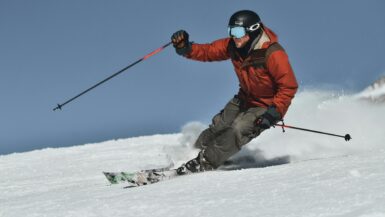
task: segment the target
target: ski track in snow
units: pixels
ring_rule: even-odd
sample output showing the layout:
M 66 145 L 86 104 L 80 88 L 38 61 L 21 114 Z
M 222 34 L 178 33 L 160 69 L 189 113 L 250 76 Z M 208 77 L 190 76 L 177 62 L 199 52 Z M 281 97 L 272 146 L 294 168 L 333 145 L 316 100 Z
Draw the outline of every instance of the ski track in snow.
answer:
M 239 168 L 249 168 L 245 169 L 226 171 L 222 170 L 185 176 L 147 186 L 125 189 L 124 185 L 109 185 L 101 171 L 130 171 L 167 166 L 172 159 L 176 166 L 196 155 L 197 150 L 193 150 L 191 146 L 199 133 L 205 126 L 199 123 L 191 123 L 184 127 L 180 134 L 158 135 L 117 140 L 66 148 L 46 149 L 0 156 L 0 217 L 83 216 L 171 216 L 202 216 L 219 217 L 248 216 L 322 217 L 327 216 L 350 217 L 385 217 L 385 137 L 383 127 L 385 117 L 382 113 L 385 107 L 380 105 L 375 106 L 357 100 L 353 97 L 341 96 L 326 92 L 315 92 L 308 91 L 299 94 L 287 116 L 286 124 L 295 125 L 300 119 L 299 126 L 334 132 L 351 133 L 353 140 L 347 143 L 342 139 L 289 130 L 283 135 L 279 129 L 269 130 L 243 148 L 241 152 L 232 158 Z M 292 163 L 285 162 L 283 157 L 288 157 Z

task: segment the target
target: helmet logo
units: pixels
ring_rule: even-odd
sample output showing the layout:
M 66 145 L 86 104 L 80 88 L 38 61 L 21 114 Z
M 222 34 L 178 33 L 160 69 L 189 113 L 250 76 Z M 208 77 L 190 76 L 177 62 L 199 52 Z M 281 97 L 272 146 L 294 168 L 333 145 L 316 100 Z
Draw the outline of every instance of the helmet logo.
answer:
M 257 24 L 254 24 L 247 28 L 247 30 L 252 32 L 260 28 L 261 24 L 259 23 L 255 23 Z
M 243 21 L 235 21 L 235 25 L 243 26 Z

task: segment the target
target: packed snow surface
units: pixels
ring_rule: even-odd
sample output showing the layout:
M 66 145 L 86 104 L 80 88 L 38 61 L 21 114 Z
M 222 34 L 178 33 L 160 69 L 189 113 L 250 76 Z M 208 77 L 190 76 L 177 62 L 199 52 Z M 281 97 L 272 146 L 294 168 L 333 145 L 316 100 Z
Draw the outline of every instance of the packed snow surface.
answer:
M 306 91 L 299 93 L 286 117 L 286 124 L 341 134 L 350 133 L 353 138 L 349 143 L 338 137 L 331 137 L 287 129 L 283 134 L 279 128 L 267 131 L 242 149 L 240 153 L 233 157 L 233 169 L 225 169 L 180 177 L 151 185 L 134 188 L 123 188 L 127 185 L 110 185 L 103 175 L 102 171 L 131 171 L 166 166 L 173 162 L 175 166 L 195 156 L 197 151 L 192 148 L 192 144 L 201 130 L 207 126 L 196 122 L 188 124 L 178 134 L 145 136 L 65 148 L 46 149 L 0 156 L 0 217 L 48 217 L 135 216 L 167 217 L 179 216 L 192 217 L 196 216 L 225 217 L 246 216 L 281 217 L 320 217 L 328 216 L 351 217 L 385 217 L 385 141 L 384 124 L 385 118 L 383 105 L 374 105 L 351 96 L 346 96 L 327 92 Z

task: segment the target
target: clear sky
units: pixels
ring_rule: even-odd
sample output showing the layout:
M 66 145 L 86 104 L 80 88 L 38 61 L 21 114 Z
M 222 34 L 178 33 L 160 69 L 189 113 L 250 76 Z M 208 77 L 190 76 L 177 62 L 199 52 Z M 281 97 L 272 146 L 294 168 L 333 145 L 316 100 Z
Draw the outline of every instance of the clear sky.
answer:
M 171 47 L 141 63 L 64 107 L 62 111 L 52 111 L 56 104 L 63 102 L 169 41 L 172 33 L 182 28 L 190 33 L 190 38 L 197 43 L 205 43 L 227 36 L 227 25 L 229 17 L 239 9 L 249 9 L 257 12 L 265 24 L 278 34 L 281 43 L 286 49 L 301 87 L 324 88 L 357 92 L 385 73 L 385 0 L 332 0 L 318 1 L 314 0 L 218 1 L 141 1 L 71 0 L 61 1 L 39 0 L 0 0 L 0 154 L 23 151 L 46 147 L 68 146 L 147 134 L 179 132 L 181 126 L 193 120 L 209 123 L 211 119 L 237 91 L 238 83 L 230 62 L 202 63 L 184 59 L 176 54 Z

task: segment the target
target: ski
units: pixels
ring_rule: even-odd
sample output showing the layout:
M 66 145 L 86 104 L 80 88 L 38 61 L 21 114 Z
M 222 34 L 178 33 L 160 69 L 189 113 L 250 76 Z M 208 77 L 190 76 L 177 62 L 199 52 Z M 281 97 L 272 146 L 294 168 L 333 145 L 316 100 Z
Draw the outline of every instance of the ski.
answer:
M 131 185 L 128 187 L 134 187 L 151 184 L 170 179 L 179 175 L 176 173 L 176 169 L 171 169 L 172 165 L 170 166 L 161 168 L 144 170 L 133 172 L 103 172 L 103 173 L 107 179 L 111 184 L 115 184 L 124 183 L 128 182 Z

